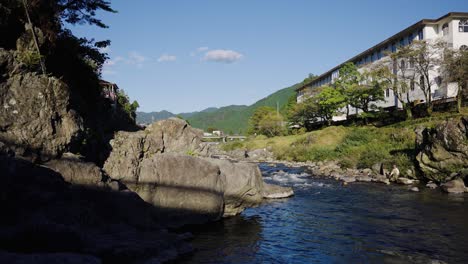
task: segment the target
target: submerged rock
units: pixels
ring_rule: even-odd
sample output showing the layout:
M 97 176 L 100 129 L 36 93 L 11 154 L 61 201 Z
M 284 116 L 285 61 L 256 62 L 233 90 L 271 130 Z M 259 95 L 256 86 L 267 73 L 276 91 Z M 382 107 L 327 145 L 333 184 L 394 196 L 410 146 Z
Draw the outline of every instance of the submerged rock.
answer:
M 279 199 L 286 198 L 290 197 L 294 195 L 293 189 L 290 187 L 284 187 L 276 185 L 265 183 L 262 185 L 264 186 L 262 194 L 264 198 L 271 199 Z

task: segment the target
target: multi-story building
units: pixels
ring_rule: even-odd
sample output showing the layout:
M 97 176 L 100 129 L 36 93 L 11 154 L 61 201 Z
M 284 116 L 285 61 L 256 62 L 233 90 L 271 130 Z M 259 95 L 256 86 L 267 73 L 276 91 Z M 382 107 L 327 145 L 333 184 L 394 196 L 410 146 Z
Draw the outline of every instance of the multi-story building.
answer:
M 381 64 L 386 62 L 392 65 L 394 72 L 398 74 L 398 69 L 401 63 L 405 63 L 408 68 L 415 67 L 409 62 L 396 62 L 390 60 L 388 54 L 397 51 L 398 47 L 409 45 L 415 40 L 423 40 L 429 42 L 440 40 L 444 41 L 449 47 L 456 49 L 464 49 L 468 48 L 468 13 L 456 12 L 451 12 L 437 19 L 424 19 L 416 23 L 370 48 L 322 74 L 312 81 L 296 89 L 298 103 L 302 102 L 306 98 L 313 95 L 315 88 L 327 85 L 331 85 L 339 76 L 339 70 L 346 63 L 351 62 L 355 64 L 361 72 L 377 64 Z M 443 83 L 437 68 L 430 72 L 430 78 L 433 82 L 431 95 L 433 100 L 452 98 L 456 97 L 458 88 L 456 83 Z M 385 108 L 390 107 L 402 107 L 391 89 L 385 89 L 385 101 L 380 101 L 376 103 L 377 106 Z M 412 86 L 407 95 L 412 101 L 425 99 L 421 89 Z M 335 120 L 342 120 L 346 118 L 345 114 L 332 118 Z M 354 113 L 358 113 L 358 109 L 353 109 Z

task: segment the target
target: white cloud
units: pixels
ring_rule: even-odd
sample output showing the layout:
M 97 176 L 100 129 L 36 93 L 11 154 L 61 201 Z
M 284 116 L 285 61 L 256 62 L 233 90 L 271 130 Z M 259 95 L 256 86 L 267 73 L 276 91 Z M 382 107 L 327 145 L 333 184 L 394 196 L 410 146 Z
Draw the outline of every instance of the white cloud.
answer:
M 216 62 L 225 63 L 232 63 L 241 59 L 244 57 L 242 54 L 232 50 L 227 50 L 219 49 L 217 50 L 211 50 L 206 52 L 203 58 L 203 60 Z
M 167 62 L 176 61 L 176 56 L 172 55 L 164 54 L 160 56 L 157 60 L 159 62 Z
M 191 52 L 190 55 L 191 56 L 193 57 L 200 53 L 208 50 L 210 48 L 206 47 L 200 47 L 198 48 L 194 51 Z
M 144 62 L 148 60 L 148 59 L 139 53 L 135 51 L 131 51 L 133 52 L 130 52 L 127 60 L 125 61 L 129 64 L 132 64 L 137 66 L 138 67 L 142 67 Z

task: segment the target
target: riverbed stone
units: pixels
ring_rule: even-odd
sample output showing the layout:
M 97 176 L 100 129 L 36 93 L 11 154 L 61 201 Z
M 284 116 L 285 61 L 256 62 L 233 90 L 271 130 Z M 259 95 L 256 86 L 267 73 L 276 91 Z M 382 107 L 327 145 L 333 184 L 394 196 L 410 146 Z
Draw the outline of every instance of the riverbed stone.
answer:
M 410 179 L 402 177 L 398 177 L 400 178 L 397 178 L 396 182 L 400 184 L 406 185 L 410 185 L 414 183 L 414 181 Z
M 435 183 L 433 182 L 428 182 L 426 185 L 426 187 L 431 189 L 435 189 L 439 186 Z
M 263 192 L 263 197 L 267 199 L 279 199 L 286 198 L 290 197 L 294 195 L 293 189 L 290 187 L 286 187 L 265 183 L 264 184 Z
M 419 188 L 417 187 L 413 187 L 409 189 L 411 190 L 409 191 L 418 192 L 419 192 Z
M 441 184 L 441 186 L 442 190 L 448 193 L 464 193 L 465 191 L 465 185 L 462 179 L 457 179 Z

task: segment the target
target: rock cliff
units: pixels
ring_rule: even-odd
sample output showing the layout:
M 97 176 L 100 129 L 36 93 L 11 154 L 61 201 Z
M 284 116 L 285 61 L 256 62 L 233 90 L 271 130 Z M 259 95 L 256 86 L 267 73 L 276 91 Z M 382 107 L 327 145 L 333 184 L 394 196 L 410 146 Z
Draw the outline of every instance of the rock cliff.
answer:
M 445 121 L 433 128 L 416 129 L 417 137 L 416 142 L 418 153 L 416 157 L 417 162 L 425 178 L 438 182 L 446 182 L 455 178 L 464 178 L 468 173 L 468 117 L 463 117 L 457 120 L 452 119 Z

